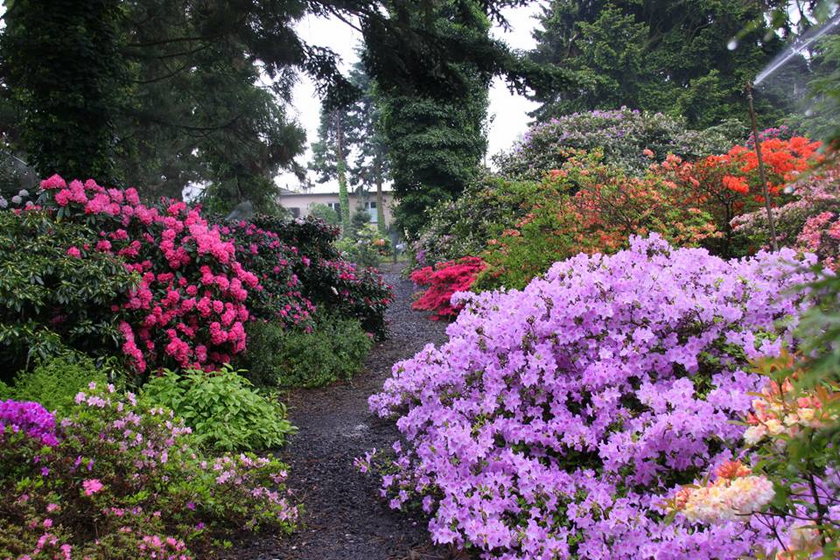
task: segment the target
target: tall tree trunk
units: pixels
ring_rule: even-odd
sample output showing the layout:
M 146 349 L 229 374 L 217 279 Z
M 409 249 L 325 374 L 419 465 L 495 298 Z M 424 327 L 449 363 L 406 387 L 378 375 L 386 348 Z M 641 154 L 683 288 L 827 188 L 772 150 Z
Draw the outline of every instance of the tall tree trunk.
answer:
M 350 230 L 351 224 L 350 220 L 349 197 L 347 186 L 346 169 L 346 161 L 344 155 L 342 131 L 342 126 L 340 114 L 336 111 L 334 114 L 334 124 L 336 132 L 336 151 L 337 173 L 339 185 L 339 199 L 342 236 L 346 237 L 350 235 Z
M 385 223 L 384 202 L 382 189 L 383 183 L 381 166 L 377 165 L 376 170 L 376 194 L 377 216 L 377 221 L 379 232 L 384 235 L 387 231 L 387 224 Z

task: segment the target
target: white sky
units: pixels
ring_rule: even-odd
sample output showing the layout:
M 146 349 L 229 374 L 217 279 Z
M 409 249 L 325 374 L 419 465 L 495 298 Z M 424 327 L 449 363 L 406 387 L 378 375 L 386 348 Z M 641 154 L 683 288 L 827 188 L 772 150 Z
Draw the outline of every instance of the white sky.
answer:
M 506 151 L 526 130 L 530 119 L 526 113 L 534 109 L 536 104 L 519 95 L 511 94 L 502 80 L 496 77 L 491 85 L 489 115 L 487 165 L 491 164 L 490 156 L 501 151 Z M 357 59 L 354 50 L 361 41 L 361 35 L 345 23 L 333 18 L 317 18 L 308 14 L 296 27 L 302 39 L 310 44 L 330 48 L 342 58 L 341 69 L 346 72 Z M 311 79 L 303 75 L 294 90 L 292 107 L 288 108 L 306 130 L 308 143 L 316 141 L 321 104 Z M 536 23 L 533 16 L 539 13 L 539 1 L 525 7 L 506 10 L 505 14 L 512 28 L 508 33 L 498 28 L 491 29 L 492 35 L 505 41 L 514 49 L 527 50 L 535 46 L 531 33 Z M 291 174 L 283 174 L 276 179 L 279 186 L 295 190 L 300 182 Z M 327 184 L 316 187 L 315 191 L 337 191 L 337 184 Z M 308 145 L 306 154 L 298 161 L 305 166 L 311 161 L 312 152 Z M 314 176 L 310 175 L 314 183 Z

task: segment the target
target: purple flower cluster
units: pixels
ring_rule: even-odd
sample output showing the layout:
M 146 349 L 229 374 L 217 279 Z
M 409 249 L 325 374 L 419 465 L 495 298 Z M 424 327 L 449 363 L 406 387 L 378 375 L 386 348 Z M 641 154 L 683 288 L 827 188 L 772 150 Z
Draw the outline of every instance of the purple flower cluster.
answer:
M 4 429 L 0 432 L 1 436 L 7 428 L 13 432 L 24 432 L 30 437 L 40 440 L 44 445 L 53 446 L 58 443 L 55 434 L 55 417 L 38 402 L 22 402 L 9 400 L 0 402 L 0 424 Z
M 454 295 L 467 306 L 448 329 L 449 341 L 439 348 L 429 345 L 413 358 L 396 364 L 382 392 L 370 398 L 371 410 L 383 417 L 395 417 L 407 444 L 394 443 L 396 457 L 384 472 L 382 491 L 397 509 L 417 499 L 431 518 L 429 527 L 435 542 L 477 547 L 487 558 L 522 559 L 736 558 L 766 537 L 760 527 L 735 522 L 707 528 L 681 520 L 666 524 L 662 504 L 679 485 L 694 482 L 710 467 L 730 458 L 745 429 L 731 421 L 745 414 L 762 379 L 745 371 L 748 358 L 779 353 L 782 344 L 791 342 L 791 332 L 807 303 L 787 289 L 811 279 L 812 255 L 797 264 L 795 252 L 762 253 L 748 260 L 724 261 L 700 249 L 674 249 L 656 235 L 631 239 L 631 248 L 612 256 L 582 254 L 556 265 L 521 291 Z

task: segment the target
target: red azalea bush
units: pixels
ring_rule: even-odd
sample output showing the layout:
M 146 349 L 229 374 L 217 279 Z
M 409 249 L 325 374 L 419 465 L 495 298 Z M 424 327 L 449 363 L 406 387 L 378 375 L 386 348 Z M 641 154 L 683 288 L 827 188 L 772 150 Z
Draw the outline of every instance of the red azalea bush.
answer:
M 412 305 L 413 309 L 435 312 L 430 319 L 436 320 L 452 318 L 457 315 L 462 306 L 458 305 L 452 305 L 451 300 L 453 294 L 457 292 L 468 291 L 478 276 L 487 266 L 483 260 L 477 257 L 465 257 L 457 260 L 445 262 L 415 270 L 410 275 L 411 280 L 419 285 L 428 287 Z
M 477 278 L 476 288 L 487 289 L 502 287 L 521 289 L 555 262 L 580 253 L 613 253 L 626 247 L 630 236 L 656 232 L 677 246 L 696 246 L 717 235 L 710 216 L 699 208 L 693 195 L 673 182 L 650 171 L 641 176 L 634 176 L 617 166 L 604 163 L 597 152 L 575 154 L 558 169 L 551 171 L 528 202 L 527 213 L 515 223 L 500 228 L 496 236 L 489 240 L 481 256 L 488 263 L 487 270 Z
M 162 201 L 160 208 L 142 205 L 135 190 L 106 189 L 92 180 L 66 182 L 57 175 L 41 182 L 46 206 L 55 209 L 57 218 L 85 222 L 100 233 L 86 246 L 68 248 L 68 253 L 84 259 L 92 252 L 102 252 L 122 257 L 128 269 L 140 275 L 140 282 L 131 292 L 127 303 L 113 305 L 112 310 L 123 318 L 118 327 L 124 339 L 122 349 L 134 371 L 141 373 L 151 368 L 172 367 L 214 369 L 245 349 L 246 337 L 243 323 L 249 319 L 250 313 L 245 303 L 249 290 L 258 289 L 259 279 L 236 261 L 234 243 L 223 239 L 217 228 L 210 226 L 197 209 L 188 207 L 184 202 Z
M 675 156 L 670 156 L 662 163 L 650 167 L 653 172 L 673 182 L 684 190 L 704 210 L 714 217 L 717 229 L 723 234 L 721 243 L 710 245 L 710 249 L 725 256 L 741 255 L 745 250 L 734 246 L 733 231 L 730 223 L 736 216 L 763 208 L 764 200 L 758 169 L 758 159 L 754 148 L 739 145 L 732 148 L 726 154 L 709 156 L 697 162 L 686 162 Z M 768 139 L 760 145 L 767 175 L 767 185 L 772 204 L 784 204 L 792 199 L 783 190 L 786 184 L 795 180 L 802 173 L 822 159 L 817 151 L 821 146 L 821 142 L 813 142 L 803 137 L 795 137 L 785 140 L 777 137 Z

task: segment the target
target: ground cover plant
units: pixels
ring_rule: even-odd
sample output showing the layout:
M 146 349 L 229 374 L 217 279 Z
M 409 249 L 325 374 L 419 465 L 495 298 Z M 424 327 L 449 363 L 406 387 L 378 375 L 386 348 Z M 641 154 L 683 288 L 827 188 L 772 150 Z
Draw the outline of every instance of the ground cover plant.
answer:
M 730 262 L 710 255 L 704 249 L 675 249 L 654 235 L 631 240 L 631 247 L 612 256 L 582 254 L 554 265 L 544 278 L 536 278 L 523 291 L 489 292 L 459 298 L 466 306 L 448 332 L 450 340 L 440 348 L 428 347 L 411 359 L 397 364 L 382 392 L 370 398 L 371 409 L 382 417 L 393 417 L 406 441 L 393 444 L 394 459 L 379 464 L 374 455 L 360 465 L 382 468 L 382 489 L 395 509 L 419 505 L 430 517 L 429 530 L 436 541 L 479 550 L 484 558 L 639 558 L 735 558 L 748 553 L 755 543 L 770 536 L 760 524 L 724 524 L 704 529 L 684 520 L 667 523 L 663 502 L 681 485 L 691 483 L 733 455 L 746 429 L 732 422 L 749 412 L 753 392 L 762 388 L 762 378 L 750 372 L 747 360 L 779 354 L 782 344 L 793 342 L 792 330 L 807 302 L 787 289 L 811 279 L 812 256 L 799 263 L 793 250 Z
M 227 364 L 217 372 L 205 372 L 201 370 L 165 371 L 145 384 L 142 391 L 142 397 L 149 407 L 161 407 L 171 410 L 191 428 L 197 444 L 225 451 L 261 451 L 282 446 L 289 435 L 296 431 L 287 418 L 286 407 L 270 396 L 263 395 L 254 390 L 250 382 Z
M 56 418 L 35 402 L 0 401 L 0 490 L 5 498 L 0 508 L 0 556 L 19 558 L 107 559 L 152 558 L 204 558 L 215 544 L 242 531 L 269 530 L 285 534 L 295 526 L 297 511 L 284 490 L 285 468 L 279 461 L 244 454 L 209 456 L 198 451 L 188 429 L 166 409 L 142 407 L 131 394 L 121 395 L 112 388 L 91 387 L 75 396 L 76 405 L 65 418 Z

